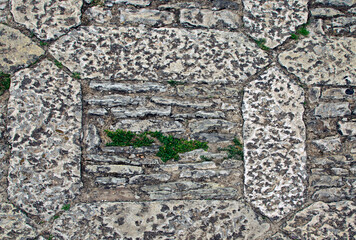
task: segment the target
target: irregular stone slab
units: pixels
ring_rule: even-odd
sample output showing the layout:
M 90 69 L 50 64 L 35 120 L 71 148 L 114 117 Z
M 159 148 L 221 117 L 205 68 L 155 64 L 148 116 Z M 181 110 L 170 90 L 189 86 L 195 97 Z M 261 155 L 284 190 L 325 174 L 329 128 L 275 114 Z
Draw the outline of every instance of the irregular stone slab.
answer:
M 5 10 L 7 6 L 8 2 L 8 0 L 0 0 L 0 22 L 3 23 L 1 22 L 6 22 L 7 18 L 6 20 L 7 12 Z
M 106 0 L 105 2 L 106 6 L 111 6 L 109 7 L 113 6 L 113 4 L 123 3 L 131 5 L 140 6 L 142 7 L 147 6 L 150 4 L 150 0 Z
M 27 4 L 22 0 L 11 0 L 11 12 L 13 15 L 16 22 L 24 25 L 38 37 L 44 40 L 49 40 L 57 38 L 69 31 L 69 29 L 80 24 L 81 8 L 84 1 L 72 0 L 63 1 L 59 0 L 53 0 L 49 2 L 44 0 L 30 2 L 32 4 Z
M 117 174 L 128 175 L 139 174 L 143 173 L 142 167 L 125 165 L 89 165 L 85 166 L 85 168 L 86 171 L 92 173 L 96 173 Z
M 98 130 L 95 125 L 91 124 L 90 124 L 84 127 L 84 129 L 83 143 L 84 143 L 86 147 L 87 152 L 88 151 L 92 151 L 96 149 L 100 145 L 101 141 L 98 131 Z
M 82 185 L 80 177 L 80 170 L 81 150 L 79 142 L 82 122 L 81 89 L 80 83 L 57 68 L 53 62 L 44 60 L 35 68 L 19 71 L 12 78 L 12 83 L 10 89 L 10 97 L 8 105 L 8 128 L 10 137 L 9 141 L 12 145 L 9 174 L 8 178 L 9 182 L 8 194 L 11 200 L 22 209 L 29 213 L 43 217 L 48 218 L 63 205 L 63 203 L 75 197 Z
M 311 9 L 311 15 L 315 17 L 332 17 L 344 15 L 341 11 L 331 8 L 314 8 L 316 9 Z
M 243 20 L 249 34 L 256 39 L 266 39 L 265 45 L 268 47 L 273 48 L 279 45 L 289 38 L 291 33 L 295 31 L 297 27 L 307 22 L 308 14 L 308 0 L 294 0 L 284 1 L 274 0 L 270 1 L 258 0 L 243 0 L 244 10 L 244 15 Z
M 110 107 L 121 106 L 133 105 L 137 105 L 142 102 L 144 102 L 144 99 L 140 97 L 134 97 L 119 95 L 108 95 L 106 96 L 94 98 L 85 99 L 86 102 L 91 105 L 97 105 Z
M 356 1 L 354 0 L 316 0 L 315 3 L 328 5 L 335 6 L 342 6 L 351 7 L 354 3 L 355 5 Z
M 130 184 L 135 184 L 151 182 L 166 182 L 171 179 L 171 175 L 165 174 L 148 174 L 144 175 L 137 175 L 133 177 L 130 178 L 129 181 Z
M 112 114 L 117 118 L 122 118 L 139 117 L 143 117 L 148 115 L 153 116 L 151 115 L 162 116 L 169 116 L 171 113 L 171 107 L 161 107 L 163 108 L 158 107 L 152 108 L 138 107 L 134 109 L 120 108 L 115 108 L 111 109 Z
M 251 202 L 255 206 L 264 214 L 274 220 L 280 219 L 301 204 L 302 204 L 305 198 L 304 193 L 305 188 L 304 183 L 306 179 L 305 127 L 303 120 L 303 104 L 304 100 L 303 89 L 293 82 L 276 67 L 269 69 L 256 80 L 250 83 L 245 89 L 242 109 L 244 121 L 243 131 L 244 139 L 245 181 L 245 195 Z
M 153 97 L 152 96 L 151 101 L 158 104 L 166 105 L 179 106 L 184 107 L 188 107 L 200 109 L 211 107 L 214 104 L 211 102 L 206 101 L 204 102 L 194 102 L 182 101 L 174 99 L 165 98 L 159 97 Z
M 95 24 L 101 24 L 110 23 L 113 17 L 112 12 L 110 9 L 105 9 L 101 7 L 97 6 L 93 6 L 95 7 L 88 8 L 85 13 L 89 21 Z
M 337 117 L 341 117 L 352 114 L 349 108 L 349 103 L 347 102 L 343 102 L 333 103 L 331 102 L 327 103 L 323 103 L 324 102 L 321 103 L 315 107 L 314 113 L 316 117 L 317 116 L 323 118 Z
M 313 140 L 311 143 L 317 147 L 321 152 L 340 152 L 342 147 L 342 145 L 340 139 L 337 137 L 327 137 L 323 139 Z
M 192 81 L 203 80 L 208 83 L 219 80 L 224 81 L 242 82 L 269 63 L 266 53 L 259 49 L 242 34 L 234 32 L 223 32 L 215 30 L 191 30 L 171 28 L 148 29 L 142 28 L 111 27 L 85 26 L 72 31 L 54 43 L 49 50 L 57 59 L 67 66 L 74 72 L 79 72 L 83 78 L 99 78 L 104 80 L 115 78 L 122 80 L 143 80 L 147 81 L 188 79 Z
M 183 133 L 185 130 L 183 126 L 180 122 L 176 121 L 151 120 L 120 120 L 113 126 L 109 128 L 112 130 L 120 129 L 124 129 L 127 131 L 139 132 L 152 131 L 152 132 L 156 131 L 160 131 L 163 133 Z
M 339 127 L 340 131 L 341 131 L 342 135 L 347 135 L 352 136 L 356 135 L 356 122 L 340 122 L 338 123 Z
M 310 29 L 310 33 L 308 37 L 298 40 L 296 46 L 291 50 L 281 53 L 278 58 L 280 63 L 296 76 L 304 83 L 310 85 L 314 84 L 333 85 L 356 85 L 356 69 L 352 66 L 356 66 L 356 43 L 353 37 L 335 37 L 323 35 L 319 33 L 313 32 L 313 29 L 318 29 L 319 27 L 316 23 L 307 28 Z
M 356 31 L 356 17 L 352 16 L 350 17 L 342 17 L 334 18 L 330 20 L 326 20 L 324 21 L 325 25 L 325 29 L 330 33 L 338 36 L 344 34 L 355 33 Z
M 191 132 L 194 133 L 209 132 L 207 131 L 219 129 L 224 132 L 230 131 L 231 130 L 232 131 L 237 125 L 236 123 L 224 120 L 216 119 L 209 119 L 205 120 L 195 120 L 188 124 L 189 127 Z
M 131 93 L 152 92 L 166 92 L 167 90 L 167 86 L 157 83 L 151 82 L 137 83 L 133 84 L 114 82 L 113 82 L 91 81 L 89 85 L 90 88 L 100 91 L 118 91 L 127 93 Z
M 325 99 L 355 99 L 356 101 L 356 97 L 355 90 L 352 88 L 329 88 L 331 89 L 327 89 L 322 92 L 322 98 Z
M 10 151 L 8 145 L 1 143 L 0 144 L 0 202 L 7 202 L 7 177 L 8 173 L 9 163 L 8 159 Z
M 36 229 L 29 225 L 30 219 L 18 209 L 17 209 L 11 204 L 0 202 L 0 238 L 5 240 L 8 239 L 20 240 L 24 239 L 35 238 L 37 233 Z
M 206 9 L 182 9 L 180 12 L 180 23 L 200 27 L 210 28 L 225 27 L 233 29 L 237 29 L 240 25 L 240 16 L 235 12 L 227 10 L 217 11 L 213 11 Z
M 95 183 L 110 186 L 114 186 L 125 185 L 127 181 L 126 178 L 107 177 L 97 177 L 95 181 Z
M 297 213 L 292 220 L 288 221 L 284 229 L 293 239 L 324 239 L 326 236 L 331 239 L 352 239 L 356 234 L 356 206 L 354 201 L 341 201 L 340 202 L 330 203 L 317 202 Z
M 44 53 L 43 49 L 39 47 L 31 41 L 31 39 L 22 34 L 19 30 L 11 28 L 5 25 L 0 24 L 0 65 L 1 71 L 6 72 L 10 72 L 12 73 L 21 68 L 28 66 L 39 58 Z
M 120 21 L 123 23 L 130 23 L 145 24 L 151 26 L 155 26 L 168 25 L 173 23 L 174 21 L 174 14 L 170 12 L 148 9 L 132 10 L 134 9 L 120 9 Z
M 241 201 L 202 201 L 166 201 L 135 203 L 131 202 L 119 203 L 108 203 L 78 204 L 63 214 L 60 218 L 55 221 L 52 231 L 51 231 L 55 238 L 62 239 L 106 239 L 110 238 L 119 239 L 129 238 L 134 239 L 252 239 L 262 239 L 271 226 L 257 216 L 250 207 L 246 205 Z

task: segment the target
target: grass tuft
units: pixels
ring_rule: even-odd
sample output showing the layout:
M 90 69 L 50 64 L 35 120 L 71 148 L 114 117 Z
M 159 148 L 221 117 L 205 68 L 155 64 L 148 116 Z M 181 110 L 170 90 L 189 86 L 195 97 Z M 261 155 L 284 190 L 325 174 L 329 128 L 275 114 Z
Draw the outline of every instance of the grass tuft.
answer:
M 80 73 L 78 72 L 74 72 L 72 75 L 73 78 L 76 79 L 81 79 Z
M 220 151 L 226 151 L 228 155 L 227 158 L 231 159 L 235 159 L 242 160 L 244 159 L 243 152 L 243 147 L 239 140 L 236 138 L 234 138 L 233 141 L 233 145 L 230 145 L 225 148 L 219 148 Z
M 64 68 L 63 67 L 63 64 L 57 60 L 55 58 L 54 62 L 56 66 L 60 69 Z
M 263 44 L 267 43 L 266 42 L 266 39 L 258 39 L 260 40 L 255 40 L 256 44 L 263 50 L 267 51 L 271 49 Z
M 62 210 L 67 211 L 69 210 L 71 206 L 69 205 L 71 204 L 66 204 L 62 206 Z

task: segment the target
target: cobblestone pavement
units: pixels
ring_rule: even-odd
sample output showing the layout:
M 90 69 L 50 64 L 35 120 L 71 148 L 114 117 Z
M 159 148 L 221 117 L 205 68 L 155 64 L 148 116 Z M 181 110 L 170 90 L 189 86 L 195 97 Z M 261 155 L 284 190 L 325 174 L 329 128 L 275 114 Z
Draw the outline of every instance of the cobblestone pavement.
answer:
M 204 0 L 191 2 L 178 0 L 55 0 L 48 1 L 0 0 L 0 239 L 249 239 L 272 240 L 313 239 L 356 239 L 356 0 Z M 165 136 L 205 142 L 207 146 L 177 155 L 175 160 L 161 161 L 162 141 L 149 134 L 147 146 L 112 146 L 107 132 L 117 130 L 130 131 L 137 134 L 159 131 Z

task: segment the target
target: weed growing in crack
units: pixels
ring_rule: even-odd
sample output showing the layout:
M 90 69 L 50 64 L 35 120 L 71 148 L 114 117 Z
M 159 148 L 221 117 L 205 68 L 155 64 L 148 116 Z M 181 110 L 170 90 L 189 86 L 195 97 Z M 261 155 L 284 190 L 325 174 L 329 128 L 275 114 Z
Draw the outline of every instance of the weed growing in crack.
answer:
M 166 82 L 173 87 L 179 85 L 184 85 L 184 83 L 182 82 L 177 81 L 173 80 L 170 80 Z
M 201 155 L 200 158 L 202 161 L 212 161 L 212 158 L 207 157 L 203 155 Z
M 256 44 L 263 50 L 267 51 L 271 49 L 263 44 L 267 43 L 266 42 L 266 39 L 258 39 L 260 40 L 255 40 Z
M 130 146 L 137 147 L 148 146 L 152 145 L 153 142 L 154 144 L 154 140 L 150 139 L 147 137 L 148 133 L 146 132 L 139 134 L 134 133 L 130 131 L 126 131 L 119 129 L 115 131 L 104 130 L 106 131 L 107 136 L 111 138 L 112 142 L 107 144 L 107 146 Z
M 10 88 L 11 78 L 10 79 L 10 74 L 5 74 L 7 73 L 0 72 L 0 96 L 7 90 Z
M 232 159 L 244 160 L 243 151 L 243 147 L 239 140 L 236 138 L 234 138 L 233 141 L 234 144 L 232 145 L 230 145 L 225 148 L 219 148 L 220 151 L 226 151 L 228 155 L 227 158 Z
M 59 218 L 59 215 L 54 215 L 53 218 L 55 220 Z
M 40 46 L 47 46 L 49 44 L 47 42 L 41 41 L 40 42 Z
M 74 72 L 72 75 L 73 78 L 76 79 L 81 79 L 80 73 L 78 72 Z
M 301 34 L 303 36 L 308 36 L 309 34 L 309 32 L 306 27 L 307 25 L 305 24 L 303 25 L 296 30 L 296 32 L 291 34 L 290 38 L 296 40 L 298 40 Z
M 57 60 L 55 58 L 54 62 L 56 66 L 60 69 L 64 68 L 63 67 L 63 64 Z
M 67 211 L 69 210 L 71 206 L 69 205 L 71 204 L 66 204 L 62 206 L 62 210 Z

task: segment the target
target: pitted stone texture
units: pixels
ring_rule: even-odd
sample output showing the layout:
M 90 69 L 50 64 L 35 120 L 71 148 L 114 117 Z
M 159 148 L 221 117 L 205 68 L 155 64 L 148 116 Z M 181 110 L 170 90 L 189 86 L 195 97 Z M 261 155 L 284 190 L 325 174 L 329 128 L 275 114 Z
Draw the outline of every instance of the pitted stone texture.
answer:
M 148 29 L 142 28 L 119 28 L 90 26 L 71 31 L 67 36 L 60 39 L 50 47 L 50 52 L 74 72 L 80 72 L 83 78 L 98 78 L 105 79 L 118 78 L 122 80 L 176 80 L 182 79 L 211 81 L 218 80 L 229 80 L 235 82 L 242 82 L 269 63 L 266 53 L 259 49 L 242 34 L 230 32 L 222 32 L 214 30 L 190 30 L 171 28 Z
M 251 82 L 245 89 L 242 111 L 245 122 L 243 127 L 244 141 L 245 175 L 245 194 L 252 204 L 261 210 L 263 214 L 275 220 L 283 217 L 288 213 L 293 210 L 304 201 L 304 192 L 305 188 L 303 184 L 306 178 L 305 126 L 303 120 L 303 105 L 304 99 L 303 90 L 296 84 L 292 82 L 278 68 L 274 67 L 268 70 L 255 81 Z
M 69 29 L 80 24 L 81 8 L 84 1 L 72 0 L 65 0 L 67 1 L 55 0 L 48 1 L 42 0 L 38 1 L 20 0 L 11 0 L 11 11 L 16 22 L 24 25 L 41 39 L 46 40 L 55 39 L 69 31 Z
M 356 235 L 356 204 L 352 201 L 340 201 L 342 202 L 329 203 L 317 202 L 297 213 L 292 220 L 288 221 L 284 229 L 294 239 L 353 239 Z
M 79 145 L 81 126 L 81 88 L 79 82 L 73 79 L 64 72 L 60 70 L 50 61 L 44 59 L 36 68 L 19 71 L 13 76 L 8 107 L 8 128 L 10 137 L 9 141 L 12 146 L 8 179 L 9 183 L 8 191 L 10 200 L 27 212 L 33 214 L 48 218 L 64 203 L 75 196 L 81 186 L 80 173 L 80 166 L 81 150 Z
M 279 45 L 289 38 L 291 33 L 295 31 L 298 26 L 307 22 L 308 15 L 307 0 L 294 0 L 284 1 L 274 0 L 270 1 L 262 0 L 243 0 L 244 6 L 244 15 L 243 19 L 245 26 L 248 30 L 248 32 L 254 39 L 266 39 L 265 45 L 268 47 L 273 48 Z
M 14 72 L 20 68 L 26 67 L 38 59 L 40 55 L 44 53 L 43 49 L 42 49 L 32 42 L 29 38 L 24 35 L 18 30 L 14 29 L 0 23 L 0 65 L 1 71 L 6 72 Z
M 278 58 L 280 63 L 292 73 L 299 77 L 302 82 L 309 85 L 315 84 L 336 85 L 356 85 L 356 70 L 354 67 L 356 64 L 356 41 L 350 37 L 335 37 L 323 35 L 312 31 L 318 29 L 318 25 L 313 24 L 307 29 L 310 29 L 310 33 L 308 37 L 298 40 L 296 46 L 291 50 L 281 53 Z
M 4 203 L 0 202 L 0 238 L 3 240 L 15 240 L 32 239 L 36 237 L 36 229 L 29 225 L 30 219 L 18 209 L 17 209 L 11 204 Z
M 251 208 L 239 201 L 158 201 L 158 202 L 130 203 L 106 203 L 82 204 L 75 206 L 69 211 L 64 213 L 60 218 L 55 221 L 52 231 L 55 238 L 64 239 L 158 239 L 262 239 L 264 235 L 269 230 L 270 225 L 258 218 Z

